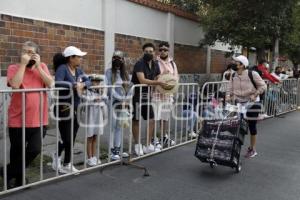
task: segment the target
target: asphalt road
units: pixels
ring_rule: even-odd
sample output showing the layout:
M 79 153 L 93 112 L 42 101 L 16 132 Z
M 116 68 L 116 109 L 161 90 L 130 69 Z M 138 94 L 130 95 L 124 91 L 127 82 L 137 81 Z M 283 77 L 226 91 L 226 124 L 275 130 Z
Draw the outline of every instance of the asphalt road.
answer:
M 102 170 L 96 170 L 92 172 L 53 182 L 2 197 L 3 199 L 10 200 L 16 199 L 25 200 L 92 200 L 99 199 L 108 200 L 112 199 L 133 200 L 218 200 L 300 200 L 300 112 L 294 112 L 282 118 L 277 118 L 264 121 L 259 124 L 258 151 L 259 155 L 252 159 L 243 159 L 243 167 L 240 174 L 235 174 L 233 169 L 220 166 L 212 170 L 207 164 L 201 163 L 198 159 L 193 156 L 195 144 L 192 144 L 182 147 L 136 162 L 136 164 L 143 165 L 149 170 L 150 176 L 144 178 L 142 170 L 126 166 L 114 166 L 108 167 Z M 243 153 L 247 147 L 245 144 Z

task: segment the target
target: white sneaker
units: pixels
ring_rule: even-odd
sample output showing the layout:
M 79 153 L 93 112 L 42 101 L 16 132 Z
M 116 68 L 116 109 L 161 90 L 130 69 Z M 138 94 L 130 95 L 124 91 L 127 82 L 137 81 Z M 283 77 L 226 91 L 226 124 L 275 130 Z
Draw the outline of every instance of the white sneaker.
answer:
M 262 119 L 269 118 L 270 118 L 270 116 L 266 114 L 261 114 Z
M 144 155 L 142 145 L 140 144 L 135 144 L 134 151 L 135 149 L 135 154 L 138 156 L 143 156 Z
M 64 165 L 63 164 L 59 170 L 60 173 L 65 174 L 73 173 L 77 173 L 80 171 L 78 170 L 74 167 L 75 166 L 70 164 L 72 163 L 67 163 L 69 164 Z
M 156 136 L 152 141 L 152 143 L 155 147 L 155 149 L 159 149 L 160 151 L 162 148 L 162 146 L 158 138 Z
M 96 156 L 95 156 L 91 158 L 95 161 L 93 162 L 97 164 L 95 165 L 100 165 L 101 164 L 101 160 L 99 158 L 98 160 Z
M 154 151 L 155 152 L 161 152 L 161 148 L 157 146 L 155 146 Z
M 161 150 L 162 149 L 162 145 L 159 143 L 155 145 L 155 149 L 157 149 Z
M 122 158 L 128 158 L 129 156 L 130 155 L 126 152 L 123 152 L 122 154 Z
M 51 154 L 52 158 L 52 165 L 51 165 L 53 170 L 56 171 L 57 168 L 59 170 L 61 167 L 61 157 L 59 157 L 55 154 L 57 153 L 53 153 Z
M 143 146 L 143 150 L 144 154 L 148 154 L 154 152 L 155 152 L 155 147 L 151 144 L 148 146 Z
M 171 142 L 171 146 L 177 145 L 176 144 L 176 142 L 175 141 L 171 139 L 170 144 Z
M 193 131 L 189 133 L 189 137 L 194 138 L 198 137 L 197 136 L 197 134 Z
M 86 160 L 88 161 L 86 162 L 88 166 L 92 166 L 91 167 L 98 165 L 97 164 L 96 160 L 94 160 L 94 157 L 92 157 Z
M 111 160 L 116 161 L 116 160 L 120 160 L 121 159 L 119 155 L 115 154 L 111 154 Z

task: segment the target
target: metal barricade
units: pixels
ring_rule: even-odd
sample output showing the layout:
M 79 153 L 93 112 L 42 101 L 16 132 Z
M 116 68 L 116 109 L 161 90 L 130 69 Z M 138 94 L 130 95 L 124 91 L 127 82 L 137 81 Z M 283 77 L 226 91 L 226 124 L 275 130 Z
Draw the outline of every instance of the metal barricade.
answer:
M 267 86 L 267 90 L 261 96 L 262 98 L 263 112 L 265 114 L 265 118 L 270 118 L 275 116 L 274 113 L 274 105 L 272 97 L 273 97 L 272 85 L 273 85 L 270 81 L 266 80 L 265 81 L 265 82 Z
M 276 116 L 291 112 L 296 110 L 299 100 L 299 84 L 300 82 L 296 79 L 287 79 L 278 84 L 273 84 L 266 80 L 267 90 L 260 97 L 262 104 L 263 108 L 260 114 L 263 114 L 263 118 L 275 117 Z M 225 102 L 225 93 L 228 89 L 227 88 L 229 82 L 208 82 L 204 84 L 201 90 L 201 102 L 199 108 L 201 117 L 209 115 L 210 116 L 217 115 L 216 105 L 224 106 Z M 208 113 L 206 112 L 211 111 Z
M 300 79 L 298 79 L 298 86 L 297 95 L 298 93 L 297 98 L 297 105 L 299 110 L 300 108 Z
M 199 133 L 201 128 L 201 122 L 204 117 L 210 116 L 214 117 L 225 103 L 225 95 L 229 82 L 206 82 L 200 90 L 199 84 L 193 83 L 179 84 L 177 91 L 174 95 L 162 94 L 156 91 L 154 86 L 142 85 L 134 85 L 127 94 L 117 101 L 113 91 L 121 86 L 95 86 L 91 88 L 98 94 L 99 98 L 89 100 L 89 94 L 83 94 L 79 106 L 74 111 L 74 96 L 73 89 L 57 88 L 48 89 L 0 90 L 0 97 L 4 115 L 4 130 L 2 139 L 3 175 L 2 188 L 0 188 L 0 195 L 61 178 L 82 172 L 122 162 L 128 151 L 129 162 L 175 148 L 195 141 L 194 133 Z M 8 136 L 7 118 L 9 97 L 13 93 L 20 93 L 22 104 L 22 186 L 8 189 L 7 181 L 7 169 L 8 159 L 7 154 L 9 146 L 7 142 Z M 26 144 L 25 135 L 26 98 L 29 93 L 39 93 L 40 113 L 39 111 L 41 138 L 41 147 L 39 161 L 39 171 L 34 181 L 26 182 L 27 175 L 25 149 Z M 57 117 L 59 106 L 65 104 L 60 102 L 60 98 L 69 98 L 71 126 L 71 165 L 76 164 L 80 171 L 61 175 L 57 166 L 55 172 L 49 173 L 47 168 L 51 168 L 51 163 L 45 163 L 50 152 L 58 154 L 61 137 L 59 121 L 64 119 Z M 288 79 L 277 85 L 268 84 L 268 89 L 265 94 L 264 103 L 266 112 L 271 116 L 275 116 L 296 110 L 299 103 L 299 81 L 294 79 Z M 87 166 L 88 131 L 89 127 L 98 127 L 96 142 L 96 156 L 100 162 L 91 168 Z M 52 129 L 48 130 L 52 135 L 52 143 L 48 143 L 48 134 L 44 138 L 43 113 L 44 93 L 47 93 L 51 103 L 50 110 Z M 75 143 L 80 144 L 77 151 L 73 144 L 74 128 L 74 115 L 76 111 L 81 131 Z M 90 109 L 100 109 L 98 114 L 102 116 L 98 123 L 90 124 L 89 119 Z M 117 146 L 120 159 L 114 159 L 112 150 Z M 71 91 L 67 96 L 62 96 L 60 92 L 66 90 Z M 121 135 L 115 135 L 117 125 Z M 217 108 L 211 107 L 213 104 L 221 106 Z M 162 113 L 166 113 L 166 118 L 162 117 Z M 132 120 L 136 116 L 140 120 Z M 152 145 L 154 149 L 148 149 Z
M 290 112 L 295 111 L 297 108 L 298 95 L 299 95 L 298 91 L 299 89 L 298 84 L 298 80 L 294 79 L 289 79 L 285 80 L 281 81 L 283 82 L 277 84 L 273 84 L 269 83 L 268 85 L 268 89 L 265 94 L 265 110 L 268 116 L 274 117 Z
M 221 81 L 217 82 L 207 82 L 202 86 L 201 91 L 201 98 L 200 96 L 201 101 L 199 107 L 199 111 L 201 119 L 206 118 L 217 118 L 221 117 L 217 115 L 221 114 L 221 112 L 223 108 L 225 105 L 226 92 L 228 91 L 228 87 L 229 81 Z
M 52 93 L 61 91 L 66 89 L 58 88 L 54 89 L 24 89 L 4 90 L 0 90 L 0 94 L 1 102 L 3 105 L 4 120 L 3 124 L 4 124 L 2 141 L 3 143 L 1 152 L 3 157 L 2 162 L 3 169 L 1 171 L 2 177 L 2 188 L 0 194 L 4 194 L 10 192 L 22 189 L 27 187 L 45 182 L 44 175 L 43 154 L 38 153 L 43 152 L 44 140 L 45 127 L 43 116 L 44 118 L 44 109 L 49 109 L 44 107 L 44 102 L 48 100 L 48 93 L 52 92 Z M 22 178 L 21 182 L 21 186 L 9 189 L 8 180 L 8 151 L 9 146 L 7 142 L 9 129 L 8 124 L 8 111 L 9 100 L 11 96 L 20 94 L 20 99 L 14 99 L 19 102 L 13 102 L 18 105 L 13 105 L 11 101 L 10 109 L 17 109 L 14 107 L 21 106 L 21 122 L 22 126 L 20 128 L 22 133 L 21 136 L 21 155 L 16 155 L 21 157 L 21 170 L 16 168 L 12 175 L 15 175 L 15 173 L 21 174 Z M 25 122 L 29 120 L 26 119 L 33 116 L 27 116 L 26 104 L 31 100 L 31 98 L 37 98 L 39 103 L 39 109 L 36 114 L 39 116 L 39 126 L 34 128 L 40 129 L 40 150 L 35 149 L 32 151 L 38 151 L 40 152 L 33 152 L 40 154 L 39 165 L 39 177 L 37 181 L 33 183 L 27 183 L 27 177 L 26 179 L 27 172 L 26 168 L 29 163 L 25 162 L 27 158 L 26 157 L 26 146 L 28 145 Z M 10 126 L 14 129 L 19 126 L 17 124 L 13 124 Z M 14 149 L 18 154 L 20 150 Z M 73 94 L 70 94 L 70 97 L 73 97 Z M 26 128 L 31 128 L 30 125 Z M 10 138 L 11 142 L 14 139 Z M 17 160 L 20 158 L 13 158 Z M 34 93 L 36 96 L 32 96 Z M 17 134 L 16 132 L 11 134 Z
M 63 88 L 41 89 L 35 89 L 1 90 L 0 93 L 1 103 L 3 104 L 4 122 L 3 143 L 1 151 L 3 159 L 3 180 L 0 184 L 0 195 L 12 192 L 36 185 L 65 177 L 98 168 L 114 164 L 119 163 L 121 159 L 112 159 L 112 151 L 114 144 L 113 117 L 114 104 L 112 100 L 112 93 L 100 95 L 100 99 L 93 99 L 96 101 L 86 101 L 88 95 L 82 94 L 81 101 L 76 110 L 74 110 L 74 93 L 71 84 L 69 89 Z M 14 93 L 20 93 L 22 98 L 21 100 L 22 112 L 22 185 L 14 188 L 9 188 L 7 178 L 7 169 L 8 159 L 7 155 L 9 148 L 8 141 L 8 126 L 7 128 L 8 119 L 7 115 L 8 111 L 9 97 Z M 31 93 L 39 93 L 40 110 L 36 114 L 40 116 L 41 146 L 39 157 L 37 157 L 39 164 L 39 170 L 38 174 L 32 167 L 27 168 L 25 164 L 26 156 L 25 157 L 26 142 L 25 137 L 26 127 L 25 125 L 26 105 L 27 96 Z M 49 163 L 44 162 L 49 160 L 51 155 L 56 155 L 57 158 L 62 137 L 62 131 L 58 124 L 66 120 L 71 120 L 70 131 L 70 141 L 71 145 L 70 154 L 70 162 L 71 166 L 76 165 L 79 171 L 75 171 L 65 174 L 61 174 L 59 168 L 55 166 L 55 170 L 51 169 L 54 161 L 58 166 L 58 160 L 52 159 L 56 157 L 53 156 Z M 94 167 L 88 167 L 86 163 L 87 159 L 87 140 L 88 136 L 87 131 L 91 127 L 96 127 L 103 128 L 101 133 L 94 133 L 98 135 L 96 143 L 96 156 L 99 162 Z M 49 103 L 49 123 L 51 127 L 46 136 L 43 124 L 43 102 L 45 93 L 48 93 L 47 98 L 51 103 Z M 103 115 L 103 120 L 96 124 L 89 124 L 85 118 L 89 114 L 88 107 L 94 109 L 98 107 L 102 110 L 99 114 Z M 74 144 L 73 139 L 74 133 L 74 113 L 77 113 L 77 122 L 82 127 Z M 122 128 L 119 151 L 121 156 L 125 154 L 124 147 L 128 153 L 128 144 L 124 145 L 123 128 Z M 69 106 L 70 111 L 68 116 L 63 116 L 58 115 L 60 106 Z M 90 88 L 97 91 L 104 90 L 112 90 L 117 86 L 97 86 Z M 61 95 L 61 91 L 69 91 L 67 95 Z M 64 99 L 70 99 L 69 103 L 60 101 Z M 127 131 L 127 141 L 129 137 L 129 131 Z M 28 180 L 28 174 L 30 174 L 30 179 Z M 129 115 L 125 120 L 129 120 Z M 76 142 L 78 147 L 74 146 Z M 131 97 L 129 95 L 129 103 Z M 64 82 L 60 84 L 66 84 Z
M 131 126 L 132 134 L 131 134 L 129 150 L 131 157 L 130 161 L 132 161 L 156 154 L 191 142 L 195 141 L 195 137 L 192 135 L 194 131 L 198 131 L 198 126 L 197 119 L 198 115 L 197 110 L 197 106 L 199 103 L 199 99 L 194 99 L 192 100 L 195 105 L 185 105 L 190 104 L 187 100 L 189 96 L 195 95 L 199 95 L 199 86 L 195 83 L 188 83 L 186 84 L 179 84 L 177 93 L 173 95 L 167 94 L 162 94 L 156 91 L 154 86 L 142 85 L 134 85 L 132 89 L 135 93 L 131 102 L 135 113 L 133 117 L 137 117 L 139 120 L 133 120 Z M 190 113 L 184 112 L 188 114 L 183 115 L 184 107 L 190 107 Z

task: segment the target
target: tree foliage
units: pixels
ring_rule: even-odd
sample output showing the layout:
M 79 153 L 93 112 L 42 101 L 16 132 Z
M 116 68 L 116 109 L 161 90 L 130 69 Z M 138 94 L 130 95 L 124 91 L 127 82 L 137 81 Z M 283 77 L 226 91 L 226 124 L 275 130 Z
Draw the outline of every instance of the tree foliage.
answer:
M 291 22 L 292 16 L 292 11 L 295 4 L 295 0 L 248 0 L 202 0 L 202 4 L 205 6 L 201 16 L 201 25 L 203 25 L 206 33 L 205 38 L 201 43 L 204 44 L 212 45 L 217 41 L 227 43 L 233 46 L 254 47 L 258 49 L 272 49 L 275 39 L 284 37 L 289 33 L 290 33 L 293 27 Z
M 180 8 L 189 12 L 197 14 L 198 13 L 200 9 L 200 4 L 201 6 L 202 2 L 201 0 L 158 0 L 161 2 L 172 5 L 175 5 Z
M 261 54 L 265 49 L 273 51 L 275 40 L 280 38 L 280 52 L 288 57 L 295 65 L 300 64 L 300 0 L 224 0 L 158 0 L 168 4 L 172 4 L 190 12 L 196 13 L 200 15 L 201 23 L 200 25 L 203 26 L 205 33 L 205 38 L 199 43 L 202 45 L 214 45 L 217 41 L 229 44 L 232 46 L 240 46 L 248 48 L 253 47 L 257 49 L 258 54 Z M 261 57 L 264 55 L 260 55 L 257 57 Z
M 281 50 L 282 54 L 287 56 L 293 63 L 296 67 L 299 63 L 300 65 L 300 1 L 294 6 L 293 10 L 292 21 L 293 30 L 283 38 L 282 37 L 281 44 Z

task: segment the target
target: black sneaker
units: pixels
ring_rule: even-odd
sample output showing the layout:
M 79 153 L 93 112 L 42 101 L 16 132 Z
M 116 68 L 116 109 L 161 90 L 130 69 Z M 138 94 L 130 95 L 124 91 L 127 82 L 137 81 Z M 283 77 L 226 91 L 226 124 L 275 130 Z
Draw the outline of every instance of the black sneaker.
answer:
M 171 139 L 168 138 L 168 135 L 165 135 L 163 138 L 163 146 L 166 147 L 167 147 L 170 142 L 170 146 L 172 146 L 176 145 L 175 141 Z

